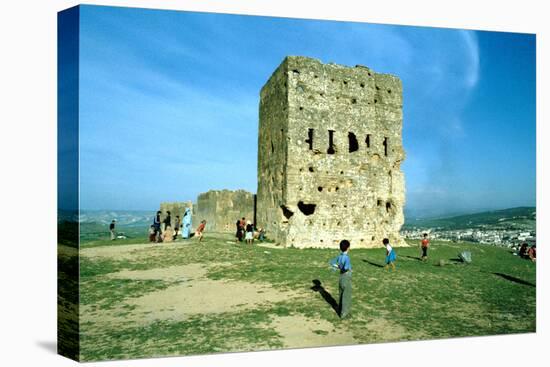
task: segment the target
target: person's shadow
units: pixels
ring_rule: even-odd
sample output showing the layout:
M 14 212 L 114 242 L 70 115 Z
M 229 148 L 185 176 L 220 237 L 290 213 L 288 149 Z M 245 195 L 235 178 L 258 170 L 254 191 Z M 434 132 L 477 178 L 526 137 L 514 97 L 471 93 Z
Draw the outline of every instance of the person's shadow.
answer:
M 372 262 L 366 259 L 363 259 L 362 261 L 367 263 L 371 265 L 379 268 L 383 268 L 385 266 L 374 262 Z
M 316 279 L 314 280 L 312 280 L 312 281 L 314 285 L 311 289 L 312 290 L 320 293 L 320 294 L 323 298 L 333 309 L 336 313 L 338 316 L 339 314 L 339 307 L 337 302 L 328 291 L 326 291 L 322 285 L 320 280 Z

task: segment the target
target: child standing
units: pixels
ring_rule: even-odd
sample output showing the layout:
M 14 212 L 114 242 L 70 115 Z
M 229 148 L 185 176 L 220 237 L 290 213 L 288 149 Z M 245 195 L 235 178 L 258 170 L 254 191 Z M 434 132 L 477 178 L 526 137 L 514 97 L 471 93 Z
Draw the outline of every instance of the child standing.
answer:
M 149 241 L 152 242 L 156 242 L 156 233 L 155 226 L 153 225 L 151 225 L 149 229 Z
M 252 245 L 253 243 L 253 237 L 254 231 L 253 226 L 250 221 L 247 221 L 246 228 L 246 233 L 245 237 L 247 244 Z
M 386 261 L 385 259 L 386 264 L 385 269 L 389 271 L 389 266 L 391 265 L 393 271 L 397 270 L 396 269 L 395 264 L 396 256 L 395 252 L 389 242 L 389 238 L 383 238 L 383 243 L 386 249 Z
M 351 269 L 351 263 L 349 255 L 350 242 L 347 240 L 342 240 L 339 246 L 341 251 L 340 255 L 335 258 L 331 261 L 331 265 L 340 271 L 339 284 L 339 315 L 342 320 L 349 316 L 350 312 L 352 298 Z
M 423 236 L 423 240 L 422 238 L 421 245 L 422 253 L 421 260 L 426 261 L 427 259 L 427 253 L 429 245 L 429 241 L 427 237 L 427 233 L 424 233 Z

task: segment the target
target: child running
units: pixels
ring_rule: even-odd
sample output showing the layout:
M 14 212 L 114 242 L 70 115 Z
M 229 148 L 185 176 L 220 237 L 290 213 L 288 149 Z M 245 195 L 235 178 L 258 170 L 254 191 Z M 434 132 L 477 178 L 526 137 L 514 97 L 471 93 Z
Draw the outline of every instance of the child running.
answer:
M 395 264 L 396 256 L 395 252 L 389 242 L 389 238 L 383 238 L 383 243 L 386 249 L 386 261 L 385 259 L 386 265 L 384 269 L 389 270 L 389 266 L 391 265 L 393 271 L 397 270 L 396 269 Z
M 332 266 L 340 271 L 339 286 L 339 315 L 342 320 L 349 317 L 352 299 L 351 270 L 351 263 L 349 255 L 350 242 L 347 240 L 342 240 L 339 246 L 341 251 L 340 255 L 335 258 L 330 262 Z
M 195 236 L 198 237 L 200 243 L 201 241 L 202 243 L 203 233 L 205 228 L 206 222 L 206 220 L 202 220 L 200 224 L 197 228 L 195 232 Z

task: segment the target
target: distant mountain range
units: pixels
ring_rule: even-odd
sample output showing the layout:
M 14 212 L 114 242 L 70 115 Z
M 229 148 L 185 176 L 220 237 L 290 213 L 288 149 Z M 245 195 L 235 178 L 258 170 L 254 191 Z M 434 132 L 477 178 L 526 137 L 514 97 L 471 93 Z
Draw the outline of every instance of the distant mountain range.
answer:
M 536 227 L 536 207 L 518 207 L 508 209 L 488 211 L 478 213 L 462 215 L 433 218 L 418 219 L 412 218 L 406 218 L 405 229 L 415 227 L 450 229 L 458 229 L 478 227 L 512 227 L 523 228 Z

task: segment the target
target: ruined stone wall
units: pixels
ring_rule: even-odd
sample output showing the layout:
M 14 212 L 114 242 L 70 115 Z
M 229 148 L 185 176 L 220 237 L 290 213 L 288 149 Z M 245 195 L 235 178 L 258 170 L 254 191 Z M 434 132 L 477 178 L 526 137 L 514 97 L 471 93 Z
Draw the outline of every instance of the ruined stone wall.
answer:
M 186 208 L 190 208 L 193 213 L 193 204 L 190 200 L 185 202 L 164 202 L 160 204 L 161 218 L 162 222 L 166 217 L 166 212 L 169 211 L 171 212 L 171 220 L 172 224 L 171 225 L 173 229 L 175 223 L 176 215 L 180 215 L 180 225 Z
M 337 247 L 341 239 L 349 239 L 354 247 L 379 247 L 383 238 L 387 236 L 394 245 L 404 245 L 398 231 L 404 222 L 403 209 L 405 202 L 404 177 L 400 167 L 405 155 L 402 145 L 402 82 L 395 76 L 376 73 L 363 65 L 352 68 L 333 64 L 323 64 L 314 59 L 302 57 L 287 57 L 261 90 L 258 159 L 258 197 L 257 208 L 258 226 L 265 226 L 269 236 L 281 244 L 299 247 Z
M 197 199 L 196 212 L 193 219 L 193 227 L 196 227 L 201 220 L 206 219 L 207 223 L 206 230 L 216 232 L 236 232 L 235 224 L 238 219 L 244 217 L 253 223 L 254 211 L 254 194 L 243 190 L 229 191 L 231 190 L 212 190 L 205 193 L 201 193 Z

